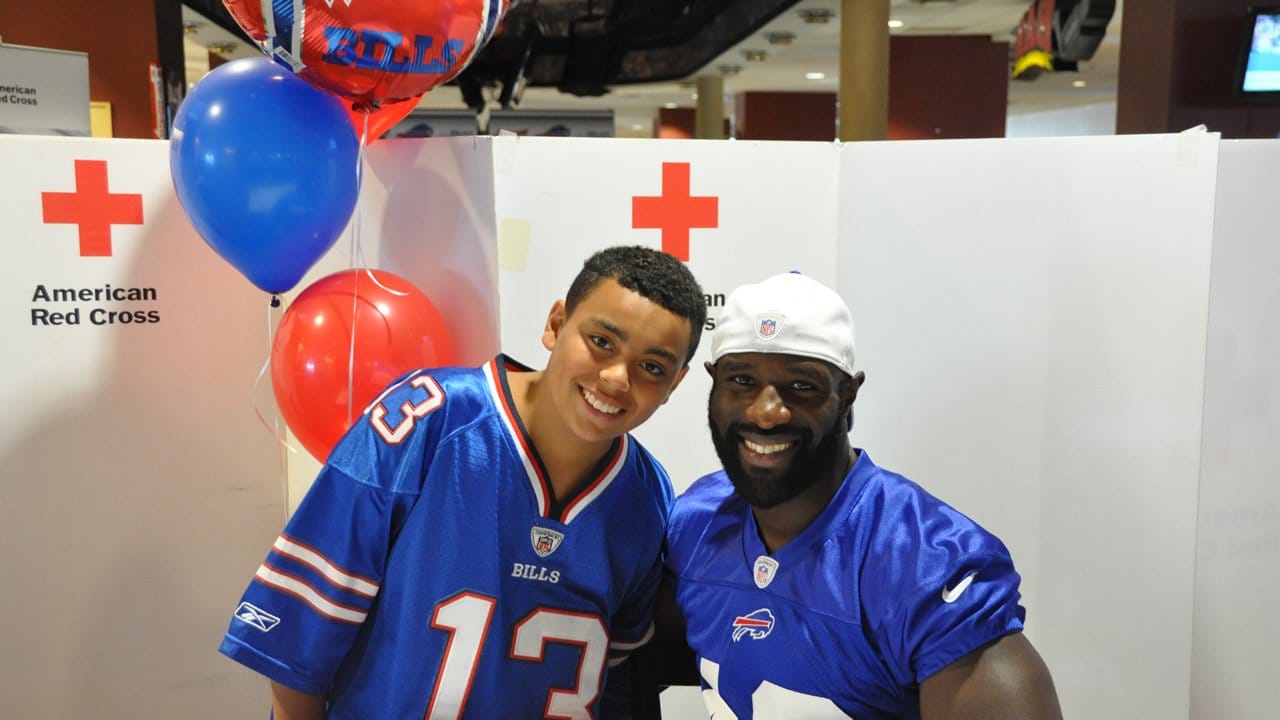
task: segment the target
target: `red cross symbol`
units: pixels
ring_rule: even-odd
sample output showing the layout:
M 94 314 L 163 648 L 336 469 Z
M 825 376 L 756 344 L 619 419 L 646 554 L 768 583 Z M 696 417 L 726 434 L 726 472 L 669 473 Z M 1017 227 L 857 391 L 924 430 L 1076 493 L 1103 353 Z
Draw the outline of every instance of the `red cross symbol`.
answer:
M 639 229 L 660 228 L 662 232 L 662 250 L 684 261 L 688 262 L 690 230 L 694 228 L 718 228 L 718 196 L 690 196 L 690 163 L 663 163 L 662 196 L 633 196 L 633 228 Z
M 143 224 L 142 194 L 112 194 L 108 192 L 107 162 L 95 160 L 75 160 L 76 193 L 43 192 L 43 221 L 47 224 L 76 224 L 79 232 L 79 252 L 82 257 L 96 256 L 103 257 L 112 255 L 111 226 L 115 224 Z

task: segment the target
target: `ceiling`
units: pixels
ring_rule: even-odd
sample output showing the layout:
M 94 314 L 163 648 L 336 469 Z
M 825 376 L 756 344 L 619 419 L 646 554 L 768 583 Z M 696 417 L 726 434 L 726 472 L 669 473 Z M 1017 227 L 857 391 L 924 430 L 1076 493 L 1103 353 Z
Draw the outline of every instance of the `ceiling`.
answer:
M 825 10 L 835 17 L 840 12 L 842 0 L 804 0 L 796 1 L 738 0 L 738 9 L 754 3 L 772 18 L 757 29 L 721 33 L 725 43 L 742 38 L 685 75 L 665 81 L 615 85 L 600 97 L 580 97 L 531 82 L 518 94 L 518 109 L 614 110 L 617 135 L 649 136 L 659 107 L 695 107 L 694 78 L 700 74 L 723 74 L 727 111 L 732 111 L 731 95 L 749 91 L 838 91 L 839 17 L 824 24 L 807 22 L 805 16 Z M 1095 54 L 1075 72 L 1044 73 L 1034 80 L 1010 80 L 1009 113 L 1015 115 L 1115 100 L 1122 2 L 1117 0 L 1116 11 Z M 889 31 L 893 34 L 914 35 L 979 34 L 1012 45 L 1015 29 L 1032 0 L 890 0 L 890 20 L 902 23 Z M 207 71 L 207 48 L 212 47 L 227 58 L 254 56 L 261 51 L 184 4 L 183 11 L 187 32 L 189 84 Z M 420 107 L 459 109 L 467 107 L 457 87 L 444 85 L 425 94 Z M 213 15 L 223 11 L 219 0 L 190 3 Z M 542 0 L 544 6 L 575 5 L 586 8 L 590 0 Z M 764 51 L 764 60 L 748 61 L 748 51 Z M 485 90 L 496 106 L 498 87 Z M 787 43 L 777 43 L 778 36 L 791 36 Z

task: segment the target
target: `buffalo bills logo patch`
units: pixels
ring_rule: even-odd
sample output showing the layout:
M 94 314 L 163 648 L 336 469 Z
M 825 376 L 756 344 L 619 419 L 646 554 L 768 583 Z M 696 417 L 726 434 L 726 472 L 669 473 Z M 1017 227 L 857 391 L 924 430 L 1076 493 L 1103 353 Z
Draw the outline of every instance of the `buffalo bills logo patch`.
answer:
M 537 556 L 546 557 L 553 553 L 560 545 L 564 537 L 563 533 L 549 529 L 535 526 L 531 530 L 531 542 Z
M 752 639 L 757 640 L 763 639 L 769 635 L 774 627 L 775 620 L 769 608 L 762 608 L 736 618 L 733 622 L 732 637 L 734 642 L 741 640 L 744 636 L 748 636 Z

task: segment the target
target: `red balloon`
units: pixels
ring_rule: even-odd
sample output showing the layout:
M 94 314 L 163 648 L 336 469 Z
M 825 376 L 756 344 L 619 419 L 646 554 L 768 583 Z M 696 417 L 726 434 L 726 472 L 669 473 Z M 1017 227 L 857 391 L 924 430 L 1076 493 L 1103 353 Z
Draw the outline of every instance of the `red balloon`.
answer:
M 429 299 L 404 278 L 382 270 L 347 270 L 322 278 L 303 290 L 286 310 L 274 337 L 270 363 L 274 396 L 286 423 L 306 450 L 323 463 L 338 440 L 371 401 L 397 377 L 415 368 L 454 365 L 452 342 L 441 314 Z M 355 326 L 354 361 L 351 354 L 353 321 Z
M 271 3 L 271 12 L 264 19 L 262 0 L 222 0 L 227 9 L 244 31 L 259 43 L 268 54 L 311 83 L 367 107 L 376 108 L 382 103 L 415 98 L 458 74 L 492 36 L 508 6 L 509 0 L 408 1 L 404 0 L 311 0 Z
M 361 138 L 367 127 L 367 135 L 366 144 L 371 143 L 382 136 L 409 114 L 417 105 L 417 98 L 391 103 L 385 103 L 379 108 L 366 111 L 355 107 L 351 102 L 345 104 L 356 133 L 357 138 Z

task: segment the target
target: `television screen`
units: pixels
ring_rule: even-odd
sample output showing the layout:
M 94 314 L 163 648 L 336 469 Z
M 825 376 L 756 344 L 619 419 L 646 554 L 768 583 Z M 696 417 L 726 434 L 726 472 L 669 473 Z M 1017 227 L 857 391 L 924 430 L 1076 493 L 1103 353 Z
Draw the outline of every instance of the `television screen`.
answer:
M 1251 96 L 1272 94 L 1280 96 L 1280 7 L 1250 7 L 1248 46 L 1242 68 L 1238 89 L 1242 95 Z

